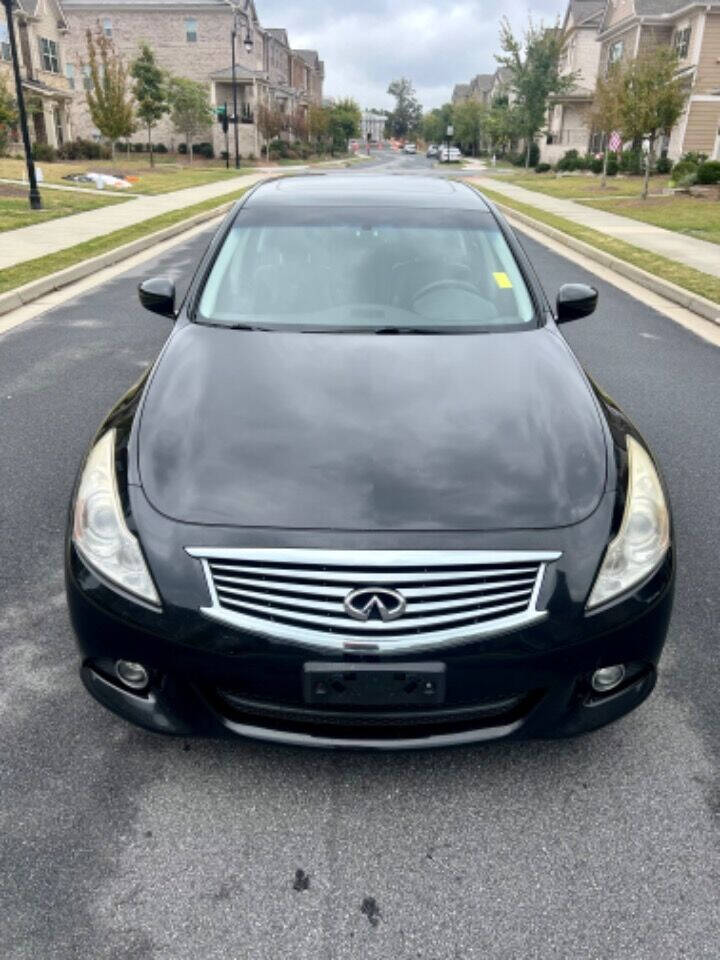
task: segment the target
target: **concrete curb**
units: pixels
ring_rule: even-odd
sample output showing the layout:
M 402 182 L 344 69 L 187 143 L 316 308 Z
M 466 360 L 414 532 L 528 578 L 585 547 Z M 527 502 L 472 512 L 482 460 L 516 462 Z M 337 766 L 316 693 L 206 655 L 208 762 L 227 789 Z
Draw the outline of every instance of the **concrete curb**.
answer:
M 232 207 L 234 200 L 219 205 L 158 231 L 117 247 L 99 255 L 0 295 L 0 316 L 95 273 L 104 268 L 122 261 L 155 245 L 190 230 L 198 225 L 222 215 Z
M 492 201 L 509 221 L 524 224 L 564 245 L 578 252 L 638 284 L 720 326 L 720 304 L 702 297 L 631 264 L 619 258 L 600 250 L 561 231 L 499 202 Z

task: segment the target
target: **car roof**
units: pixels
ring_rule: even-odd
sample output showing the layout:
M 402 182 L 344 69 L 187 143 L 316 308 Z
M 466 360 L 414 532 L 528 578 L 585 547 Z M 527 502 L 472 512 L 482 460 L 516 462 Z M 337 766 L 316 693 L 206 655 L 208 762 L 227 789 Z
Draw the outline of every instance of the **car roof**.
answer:
M 247 196 L 245 207 L 272 206 L 339 206 L 431 208 L 483 211 L 489 212 L 488 205 L 481 195 L 469 186 L 459 181 L 436 177 L 413 175 L 373 175 L 362 172 L 354 175 L 332 174 L 315 174 L 281 177 L 262 183 Z

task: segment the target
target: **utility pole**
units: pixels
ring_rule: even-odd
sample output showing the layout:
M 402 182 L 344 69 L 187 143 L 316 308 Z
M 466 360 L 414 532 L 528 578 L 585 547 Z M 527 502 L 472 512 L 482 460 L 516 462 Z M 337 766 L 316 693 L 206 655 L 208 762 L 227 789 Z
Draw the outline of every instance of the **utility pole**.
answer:
M 23 140 L 28 175 L 29 189 L 29 203 L 32 210 L 42 210 L 42 202 L 37 183 L 34 161 L 32 155 L 32 148 L 30 140 L 19 61 L 12 10 L 15 4 L 14 0 L 2 0 L 6 15 L 10 44 L 20 123 Z

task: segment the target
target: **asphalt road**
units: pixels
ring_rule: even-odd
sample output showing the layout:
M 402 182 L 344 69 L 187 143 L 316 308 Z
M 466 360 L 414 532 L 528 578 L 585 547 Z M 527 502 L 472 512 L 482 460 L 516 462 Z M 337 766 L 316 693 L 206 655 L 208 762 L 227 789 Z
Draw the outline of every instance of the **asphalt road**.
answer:
M 658 690 L 639 711 L 611 727 L 577 741 L 479 746 L 429 754 L 384 755 L 311 752 L 251 743 L 166 740 L 129 727 L 92 702 L 81 687 L 62 585 L 62 537 L 69 491 L 82 452 L 106 410 L 157 354 L 170 327 L 139 308 L 134 291 L 141 272 L 133 271 L 0 337 L 0 957 L 4 960 L 412 960 L 504 960 L 605 958 L 717 960 L 720 935 L 718 636 L 718 543 L 720 539 L 719 351 L 602 281 L 598 315 L 567 327 L 567 337 L 590 372 L 630 414 L 658 453 L 673 495 L 680 561 L 677 604 Z M 588 277 L 583 270 L 532 242 L 525 243 L 547 288 Z M 197 238 L 141 269 L 185 280 L 205 241 Z M 399 159 L 396 168 L 425 162 Z

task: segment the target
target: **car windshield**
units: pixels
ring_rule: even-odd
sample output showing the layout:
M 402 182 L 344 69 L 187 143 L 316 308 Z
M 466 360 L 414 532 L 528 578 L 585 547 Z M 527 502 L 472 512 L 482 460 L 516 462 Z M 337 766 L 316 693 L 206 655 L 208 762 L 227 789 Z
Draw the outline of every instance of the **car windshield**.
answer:
M 514 256 L 494 218 L 488 212 L 405 208 L 267 207 L 259 206 L 241 209 L 208 275 L 195 316 L 196 322 L 247 328 L 336 331 L 415 332 L 457 332 L 526 329 L 536 326 L 535 308 Z

